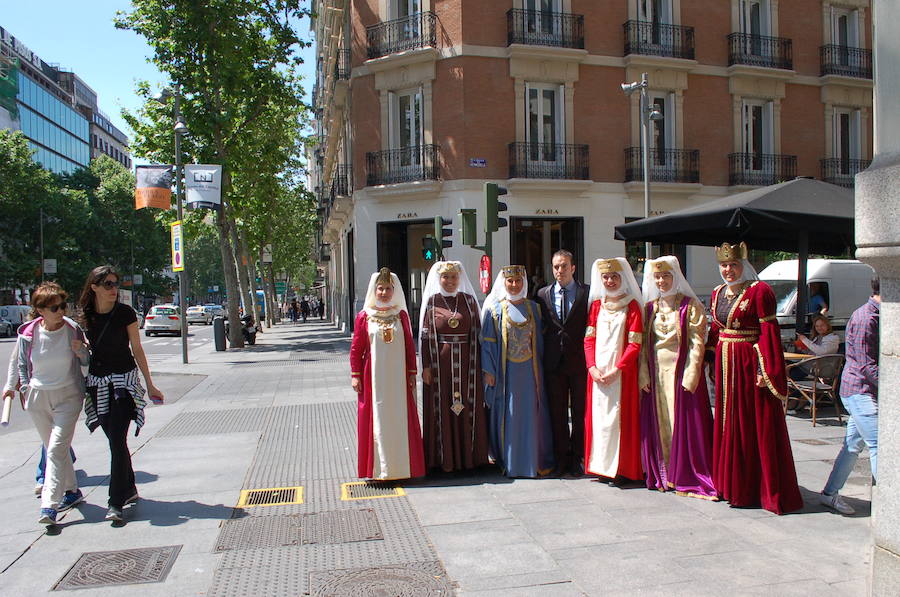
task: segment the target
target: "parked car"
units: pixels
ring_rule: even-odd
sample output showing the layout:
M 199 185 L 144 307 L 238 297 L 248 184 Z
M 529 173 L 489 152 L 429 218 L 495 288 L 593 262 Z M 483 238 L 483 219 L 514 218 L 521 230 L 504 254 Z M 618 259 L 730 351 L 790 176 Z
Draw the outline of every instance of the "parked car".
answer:
M 225 317 L 226 313 L 225 309 L 222 305 L 209 303 L 203 306 L 212 309 L 214 317 L 219 316 Z
M 206 325 L 210 325 L 215 315 L 214 310 L 208 306 L 192 306 L 187 308 L 186 315 L 188 325 L 195 323 L 201 323 Z
M 151 336 L 160 333 L 172 333 L 177 336 L 181 336 L 181 318 L 178 306 L 174 305 L 155 305 L 149 311 L 145 319 L 144 330 L 145 336 Z
M 4 337 L 9 337 L 14 335 L 16 331 L 16 326 L 9 320 L 4 318 L 0 318 L 0 336 Z
M 28 321 L 31 311 L 31 307 L 23 305 L 5 305 L 0 308 L 0 317 L 9 321 L 15 326 L 17 326 Z

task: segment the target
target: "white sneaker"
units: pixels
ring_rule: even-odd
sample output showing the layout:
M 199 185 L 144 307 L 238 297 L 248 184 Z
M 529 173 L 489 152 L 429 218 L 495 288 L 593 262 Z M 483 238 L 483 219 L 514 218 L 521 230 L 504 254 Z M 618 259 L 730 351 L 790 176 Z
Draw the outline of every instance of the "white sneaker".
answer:
M 820 499 L 821 503 L 831 509 L 843 515 L 851 515 L 855 514 L 855 509 L 851 506 L 837 493 L 830 496 L 824 493 L 820 493 Z

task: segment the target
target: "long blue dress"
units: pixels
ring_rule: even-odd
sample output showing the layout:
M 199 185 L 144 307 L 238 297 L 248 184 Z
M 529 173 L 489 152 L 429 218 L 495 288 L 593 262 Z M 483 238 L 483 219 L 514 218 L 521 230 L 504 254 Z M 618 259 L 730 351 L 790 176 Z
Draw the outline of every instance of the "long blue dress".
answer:
M 504 299 L 484 314 L 482 325 L 482 369 L 496 378 L 494 387 L 485 386 L 485 401 L 490 409 L 490 441 L 491 455 L 509 477 L 535 477 L 549 473 L 554 468 L 551 429 L 547 399 L 543 384 L 542 357 L 543 350 L 540 311 L 535 302 L 528 300 L 516 305 Z

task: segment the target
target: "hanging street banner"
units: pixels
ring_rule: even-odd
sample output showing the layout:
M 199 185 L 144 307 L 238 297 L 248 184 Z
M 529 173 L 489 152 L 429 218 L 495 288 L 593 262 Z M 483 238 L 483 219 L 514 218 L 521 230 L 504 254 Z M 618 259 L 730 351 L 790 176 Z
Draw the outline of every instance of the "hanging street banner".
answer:
M 192 164 L 185 166 L 185 184 L 187 209 L 206 209 L 219 210 L 221 206 L 221 187 L 222 165 L 202 165 Z
M 170 209 L 171 205 L 173 174 L 172 165 L 136 165 L 135 210 L 149 207 L 163 209 Z
M 184 270 L 184 255 L 183 246 L 182 223 L 180 220 L 171 223 L 171 241 L 172 263 L 172 272 L 179 272 Z

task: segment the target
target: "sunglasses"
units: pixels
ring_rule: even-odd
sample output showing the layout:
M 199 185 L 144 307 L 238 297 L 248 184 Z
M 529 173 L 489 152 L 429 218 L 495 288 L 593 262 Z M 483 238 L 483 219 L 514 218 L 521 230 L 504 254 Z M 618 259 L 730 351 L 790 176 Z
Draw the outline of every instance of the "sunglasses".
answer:
M 97 284 L 108 290 L 110 289 L 117 288 L 121 285 L 119 281 L 106 280 Z
M 53 313 L 60 311 L 66 311 L 67 307 L 66 303 L 60 303 L 45 307 L 41 308 L 49 311 Z

